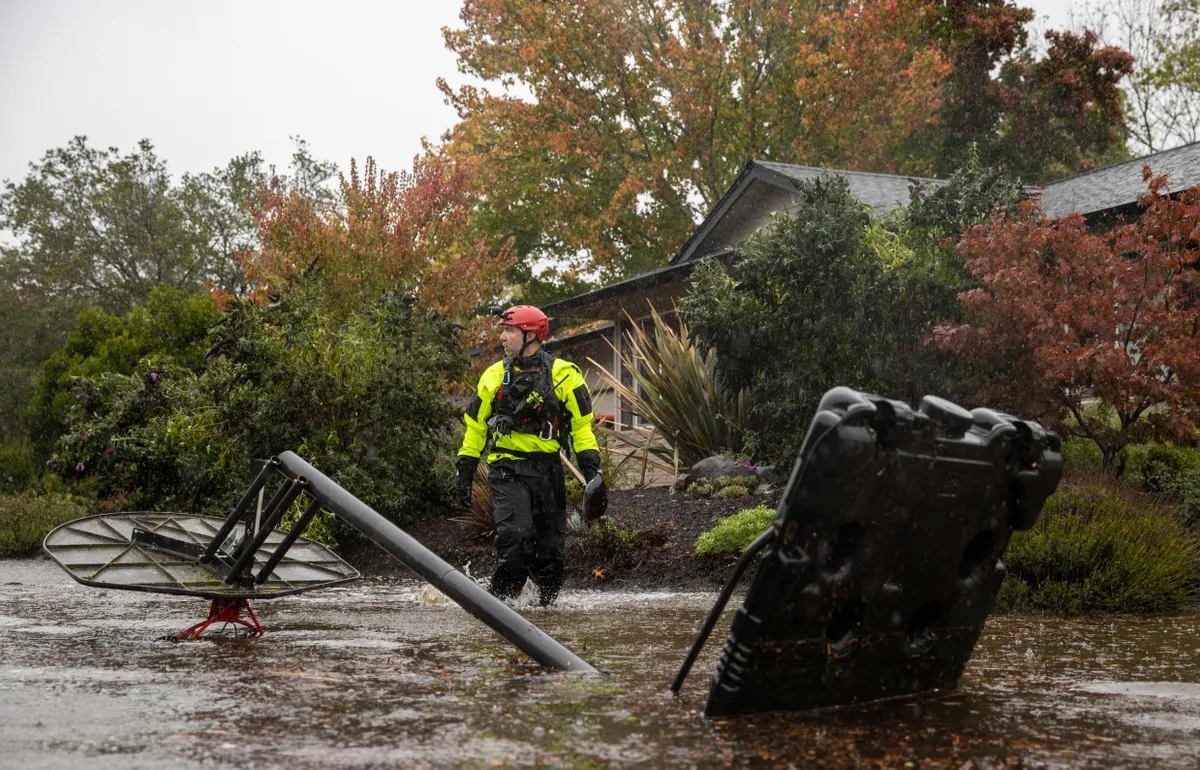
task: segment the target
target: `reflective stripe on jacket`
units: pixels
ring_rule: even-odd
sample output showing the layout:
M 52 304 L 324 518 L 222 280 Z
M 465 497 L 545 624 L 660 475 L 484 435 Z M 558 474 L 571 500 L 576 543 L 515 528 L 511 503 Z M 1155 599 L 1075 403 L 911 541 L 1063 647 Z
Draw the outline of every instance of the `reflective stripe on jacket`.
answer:
M 551 377 L 556 395 L 565 412 L 564 417 L 570 421 L 569 431 L 575 452 L 599 448 L 592 429 L 593 410 L 589 391 L 581 371 L 577 365 L 556 357 L 553 363 Z M 488 434 L 487 420 L 492 416 L 495 397 L 501 386 L 504 373 L 504 361 L 500 360 L 489 367 L 480 378 L 476 394 L 468 405 L 464 416 L 466 431 L 459 455 L 479 457 L 487 444 Z M 521 460 L 531 453 L 557 453 L 561 447 L 557 435 L 545 440 L 536 435 L 515 430 L 498 438 L 487 460 L 489 464 L 501 458 Z

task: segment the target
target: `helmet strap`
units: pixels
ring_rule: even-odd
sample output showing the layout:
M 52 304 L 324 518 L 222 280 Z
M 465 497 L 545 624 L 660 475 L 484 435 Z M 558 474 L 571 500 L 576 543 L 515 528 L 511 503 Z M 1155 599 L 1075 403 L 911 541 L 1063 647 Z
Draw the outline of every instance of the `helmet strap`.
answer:
M 523 343 L 520 349 L 517 358 L 524 358 L 526 348 L 538 340 L 536 332 L 530 332 L 522 329 L 522 337 Z M 529 339 L 528 335 L 533 334 L 533 339 Z

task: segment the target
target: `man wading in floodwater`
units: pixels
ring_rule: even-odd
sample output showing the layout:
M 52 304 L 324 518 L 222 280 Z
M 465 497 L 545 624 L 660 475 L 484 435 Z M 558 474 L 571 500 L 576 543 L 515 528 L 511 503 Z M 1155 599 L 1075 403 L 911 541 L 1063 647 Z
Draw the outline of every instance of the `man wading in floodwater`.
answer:
M 558 450 L 573 446 L 585 483 L 600 475 L 600 457 L 592 426 L 593 417 L 589 391 L 579 368 L 548 353 L 541 345 L 548 332 L 548 318 L 539 308 L 520 304 L 502 313 L 500 338 L 506 356 L 488 368 L 480 378 L 476 394 L 465 411 L 466 434 L 458 454 L 456 485 L 462 506 L 471 507 L 472 483 L 481 453 L 491 441 L 488 475 L 493 497 L 498 564 L 491 579 L 490 591 L 501 599 L 517 596 L 530 576 L 539 589 L 539 602 L 544 606 L 554 601 L 563 582 L 566 523 L 564 473 Z

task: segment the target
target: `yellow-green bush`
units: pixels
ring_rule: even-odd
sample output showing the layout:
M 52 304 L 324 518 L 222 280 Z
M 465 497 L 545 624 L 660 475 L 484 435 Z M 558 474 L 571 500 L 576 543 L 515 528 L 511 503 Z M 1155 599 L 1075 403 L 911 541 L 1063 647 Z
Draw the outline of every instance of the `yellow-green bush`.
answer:
M 701 534 L 695 543 L 695 550 L 698 555 L 713 555 L 721 553 L 741 554 L 760 534 L 770 526 L 776 512 L 764 504 L 744 509 L 733 515 L 719 519 L 714 528 Z
M 1069 614 L 1097 611 L 1139 613 L 1174 612 L 1188 607 L 1198 597 L 1197 565 L 1200 554 L 1200 542 L 1184 523 L 1180 512 L 1156 498 L 1141 494 L 1101 475 L 1075 475 L 1063 481 L 1057 493 L 1048 500 L 1041 518 L 1032 531 L 1015 533 L 1003 558 L 1009 572 L 997 601 L 997 609 L 1046 610 Z
M 88 511 L 79 500 L 68 495 L 23 493 L 0 497 L 0 556 L 13 556 L 24 555 L 36 550 L 50 530 L 59 525 L 86 515 Z

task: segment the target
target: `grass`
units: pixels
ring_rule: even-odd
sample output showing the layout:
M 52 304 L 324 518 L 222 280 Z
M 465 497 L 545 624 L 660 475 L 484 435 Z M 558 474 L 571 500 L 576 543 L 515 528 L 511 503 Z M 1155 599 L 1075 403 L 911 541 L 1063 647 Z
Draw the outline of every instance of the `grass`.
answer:
M 764 531 L 770 526 L 776 514 L 775 510 L 765 505 L 760 505 L 755 507 L 744 509 L 733 515 L 719 519 L 714 528 L 701 534 L 697 540 L 695 550 L 698 555 L 714 555 L 723 553 L 740 554 Z
M 0 497 L 0 556 L 17 556 L 26 555 L 36 551 L 47 534 L 56 526 L 87 515 L 88 511 L 85 505 L 69 495 L 22 493 Z
M 1147 495 L 1099 474 L 1075 473 L 1063 481 L 1057 493 L 1048 500 L 1041 518 L 1032 530 L 1014 534 L 1003 559 L 1009 570 L 996 604 L 996 609 L 1045 610 L 1067 615 L 1098 611 L 1122 613 L 1168 613 L 1186 609 L 1200 597 L 1197 567 L 1200 556 L 1200 540 L 1186 525 L 1181 512 L 1158 497 Z

